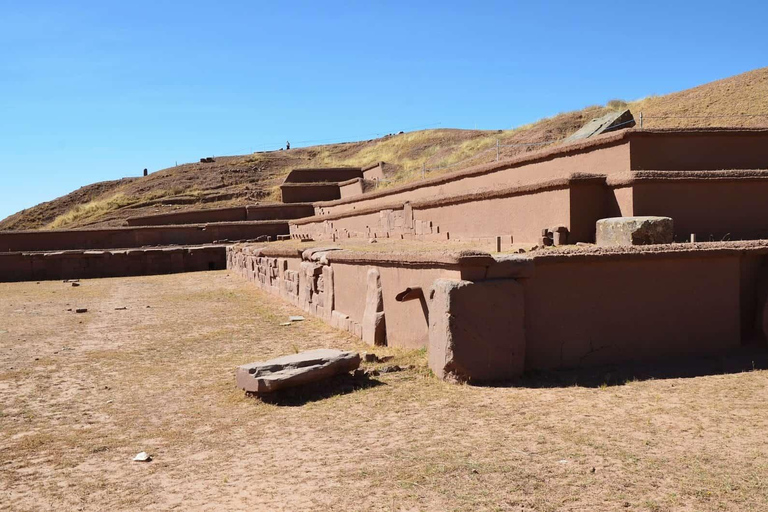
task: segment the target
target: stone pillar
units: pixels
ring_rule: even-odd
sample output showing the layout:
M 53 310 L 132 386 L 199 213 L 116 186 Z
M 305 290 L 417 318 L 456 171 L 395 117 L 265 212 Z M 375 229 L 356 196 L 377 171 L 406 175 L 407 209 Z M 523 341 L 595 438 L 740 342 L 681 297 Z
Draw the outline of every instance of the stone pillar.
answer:
M 386 329 L 384 311 L 383 295 L 381 285 L 380 273 L 375 267 L 368 270 L 367 279 L 367 283 L 366 306 L 364 312 L 362 323 L 362 338 L 364 342 L 376 345 L 386 345 Z
M 522 285 L 513 279 L 492 280 L 475 282 L 441 279 L 436 279 L 429 295 L 429 337 L 428 354 L 429 366 L 438 377 L 446 380 L 483 382 L 509 379 L 521 374 L 524 370 L 526 342 L 524 327 L 524 298 Z
M 412 207 L 410 202 L 406 202 L 403 208 L 404 228 L 407 230 L 412 230 L 414 227 L 413 220 L 413 212 Z
M 303 262 L 300 265 L 300 270 L 298 273 L 298 304 L 301 309 L 308 312 L 311 292 L 311 284 L 312 274 L 310 270 L 313 265 L 311 263 Z
M 335 306 L 334 274 L 332 266 L 324 265 L 322 269 L 322 275 L 324 283 L 324 312 L 323 314 L 324 318 L 327 322 L 331 322 L 333 310 Z

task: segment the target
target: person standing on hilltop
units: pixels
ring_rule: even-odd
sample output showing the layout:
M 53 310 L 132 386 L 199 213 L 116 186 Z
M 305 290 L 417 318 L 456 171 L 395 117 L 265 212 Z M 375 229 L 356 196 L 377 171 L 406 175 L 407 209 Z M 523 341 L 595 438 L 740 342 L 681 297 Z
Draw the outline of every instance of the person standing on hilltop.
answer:
M 288 140 L 286 143 L 286 150 L 290 150 L 290 143 Z

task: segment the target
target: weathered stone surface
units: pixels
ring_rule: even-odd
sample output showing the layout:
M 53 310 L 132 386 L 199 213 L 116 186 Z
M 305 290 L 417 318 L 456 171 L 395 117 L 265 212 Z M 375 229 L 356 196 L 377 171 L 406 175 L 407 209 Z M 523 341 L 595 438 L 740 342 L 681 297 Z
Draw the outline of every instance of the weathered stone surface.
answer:
M 346 330 L 347 326 L 348 316 L 338 311 L 333 310 L 332 313 L 330 322 L 332 327 L 340 329 Z
M 412 207 L 410 202 L 405 202 L 403 209 L 404 226 L 409 229 L 413 229 L 413 212 Z
M 298 273 L 298 288 L 297 292 L 298 296 L 298 303 L 303 310 L 308 311 L 312 291 L 313 273 L 314 265 L 303 261 L 300 265 L 300 270 Z
M 335 375 L 352 371 L 358 368 L 360 363 L 360 357 L 358 353 L 331 349 L 319 349 L 281 357 L 266 361 L 247 364 L 239 367 L 236 374 L 236 382 L 238 387 L 248 392 L 259 393 L 270 393 L 282 389 L 319 381 Z
M 337 251 L 342 249 L 339 247 L 316 247 L 307 249 L 302 252 L 302 259 L 306 261 L 319 261 L 322 254 L 331 251 Z
M 475 282 L 437 279 L 430 293 L 428 362 L 430 367 L 439 378 L 462 381 L 494 381 L 512 378 L 523 372 L 525 359 L 524 302 L 522 285 L 513 279 L 502 279 Z
M 335 293 L 334 272 L 332 267 L 328 266 L 324 266 L 322 270 L 322 276 L 324 288 L 323 293 L 323 302 L 324 304 L 323 317 L 327 322 L 331 322 L 332 313 L 335 306 Z
M 569 232 L 567 227 L 563 226 L 556 226 L 551 228 L 552 238 L 553 245 L 557 246 L 564 245 L 568 244 L 568 236 Z
M 583 139 L 621 129 L 632 128 L 635 124 L 634 118 L 629 109 L 622 111 L 611 112 L 603 116 L 591 120 L 576 132 L 564 140 L 565 143 L 577 140 Z
M 367 279 L 367 283 L 366 306 L 364 312 L 361 328 L 362 338 L 364 342 L 376 345 L 386 345 L 386 329 L 384 311 L 384 305 L 380 274 L 377 268 L 372 268 L 368 270 Z
M 674 231 L 672 218 L 664 217 L 645 216 L 647 217 L 617 217 L 598 220 L 596 226 L 596 243 L 600 246 L 616 246 L 662 244 L 672 243 Z

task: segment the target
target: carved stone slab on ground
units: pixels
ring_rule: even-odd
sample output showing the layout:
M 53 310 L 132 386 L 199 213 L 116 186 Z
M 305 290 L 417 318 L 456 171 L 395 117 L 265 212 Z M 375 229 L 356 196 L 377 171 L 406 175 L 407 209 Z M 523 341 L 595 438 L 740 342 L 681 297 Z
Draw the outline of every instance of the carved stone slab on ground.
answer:
M 596 226 L 596 245 L 601 246 L 618 246 L 664 244 L 673 243 L 673 220 L 667 217 L 643 216 L 641 217 L 617 217 L 598 220 Z
M 331 349 L 320 349 L 279 357 L 271 360 L 243 365 L 237 369 L 236 378 L 236 385 L 245 391 L 259 394 L 272 392 L 291 387 L 319 381 L 340 374 L 349 372 L 358 368 L 361 360 L 359 354 L 354 352 Z

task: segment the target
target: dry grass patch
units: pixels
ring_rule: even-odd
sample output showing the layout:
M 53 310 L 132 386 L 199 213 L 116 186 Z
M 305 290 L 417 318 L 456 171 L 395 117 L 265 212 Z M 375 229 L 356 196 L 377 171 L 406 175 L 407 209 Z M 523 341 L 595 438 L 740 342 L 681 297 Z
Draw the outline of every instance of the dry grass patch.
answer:
M 48 229 L 60 229 L 101 216 L 109 212 L 138 202 L 136 198 L 126 196 L 124 193 L 116 193 L 108 198 L 95 200 L 82 204 L 76 205 L 65 213 L 58 216 L 44 228 Z
M 105 198 L 96 199 L 84 204 L 77 204 L 46 225 L 43 229 L 64 229 L 87 224 L 94 220 L 121 209 L 146 202 L 174 196 L 183 193 L 193 197 L 199 197 L 205 193 L 200 190 L 186 190 L 178 187 L 170 190 L 155 190 L 151 192 L 139 195 L 128 195 L 124 192 L 118 192 Z

